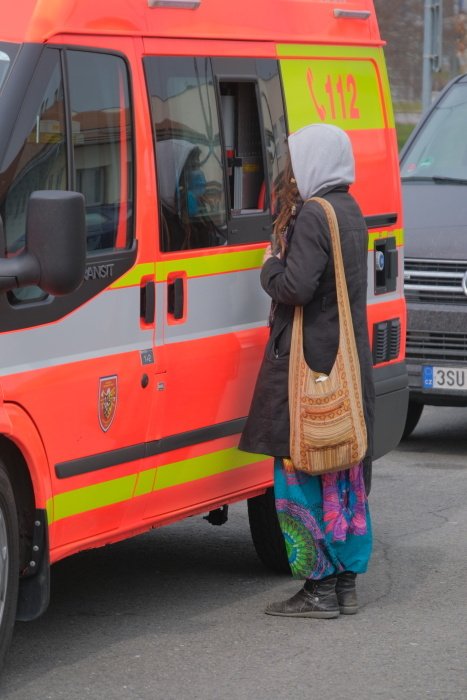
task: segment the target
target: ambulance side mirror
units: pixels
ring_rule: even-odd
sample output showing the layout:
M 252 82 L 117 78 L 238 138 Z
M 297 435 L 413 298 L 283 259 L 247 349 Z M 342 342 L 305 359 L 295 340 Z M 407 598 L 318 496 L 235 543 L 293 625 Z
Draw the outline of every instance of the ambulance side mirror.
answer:
M 6 259 L 0 259 L 0 289 L 5 290 L 32 285 L 37 285 L 47 293 L 58 296 L 72 292 L 80 286 L 84 277 L 86 257 L 86 233 L 84 196 L 79 193 L 57 190 L 34 191 L 29 198 L 26 223 L 26 245 L 22 254 Z

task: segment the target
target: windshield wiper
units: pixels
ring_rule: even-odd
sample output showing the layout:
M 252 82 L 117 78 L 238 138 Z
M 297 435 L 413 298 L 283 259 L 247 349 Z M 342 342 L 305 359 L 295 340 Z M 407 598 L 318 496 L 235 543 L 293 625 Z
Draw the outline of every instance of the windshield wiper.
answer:
M 457 178 L 441 176 L 435 176 L 431 179 L 437 184 L 452 184 L 467 185 L 467 179 L 463 178 Z
M 432 182 L 434 178 L 430 176 L 423 176 L 409 175 L 407 176 L 402 176 L 402 180 L 407 181 L 405 180 L 416 181 L 423 181 Z
M 467 185 L 467 179 L 441 176 L 412 176 L 403 176 L 401 179 L 404 181 L 418 181 L 433 182 L 436 184 L 452 184 Z

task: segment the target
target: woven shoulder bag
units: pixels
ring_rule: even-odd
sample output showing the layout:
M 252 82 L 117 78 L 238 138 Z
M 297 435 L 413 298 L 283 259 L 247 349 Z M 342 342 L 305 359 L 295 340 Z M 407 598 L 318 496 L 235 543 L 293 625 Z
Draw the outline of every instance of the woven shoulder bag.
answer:
M 340 332 L 338 350 L 335 362 L 329 375 L 318 374 L 306 364 L 303 349 L 303 307 L 295 307 L 292 333 L 289 372 L 290 449 L 293 468 L 314 475 L 340 470 L 358 464 L 364 456 L 367 448 L 367 435 L 364 417 L 360 370 L 343 263 L 337 219 L 333 207 L 324 199 L 316 197 L 306 201 L 317 201 L 324 209 L 330 229 L 335 270 Z

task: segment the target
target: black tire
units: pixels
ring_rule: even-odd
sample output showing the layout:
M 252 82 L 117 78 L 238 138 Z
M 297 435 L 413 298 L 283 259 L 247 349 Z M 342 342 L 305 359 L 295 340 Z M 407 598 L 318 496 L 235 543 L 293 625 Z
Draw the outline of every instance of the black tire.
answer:
M 11 640 L 16 614 L 19 578 L 19 538 L 17 512 L 13 490 L 5 467 L 0 459 L 0 669 L 3 664 L 4 659 Z
M 420 419 L 424 406 L 424 404 L 415 402 L 409 400 L 408 409 L 404 430 L 402 435 L 402 439 L 408 438 L 413 431 L 416 427 Z
M 268 569 L 280 573 L 290 573 L 290 569 L 283 536 L 278 521 L 274 497 L 274 490 L 271 486 L 263 495 L 248 499 L 248 512 L 250 529 L 254 546 L 259 558 Z

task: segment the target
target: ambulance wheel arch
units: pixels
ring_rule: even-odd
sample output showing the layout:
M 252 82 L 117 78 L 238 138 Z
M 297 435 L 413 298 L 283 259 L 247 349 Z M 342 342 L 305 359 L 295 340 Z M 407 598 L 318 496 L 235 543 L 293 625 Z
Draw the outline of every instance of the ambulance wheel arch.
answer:
M 19 573 L 19 533 L 16 502 L 8 470 L 0 457 L 0 668 L 1 668 L 12 635 L 15 619 L 18 594 Z
M 37 553 L 33 552 L 34 532 L 37 515 L 33 485 L 26 459 L 16 444 L 4 436 L 0 436 L 0 671 L 10 643 L 15 621 L 19 619 L 24 621 L 34 619 L 43 613 L 48 604 L 49 594 L 49 563 L 48 540 L 46 530 L 46 510 L 42 511 L 42 542 L 45 546 Z M 33 558 L 44 563 L 37 569 L 41 576 L 35 576 L 36 571 L 29 566 Z M 41 449 L 40 439 L 34 430 L 35 438 L 34 443 L 36 448 Z M 23 583 L 27 582 L 27 589 L 23 590 Z M 46 458 L 42 452 L 41 459 Z
M 14 608 L 13 619 L 20 613 L 19 620 L 33 619 L 43 612 L 48 603 L 49 563 L 46 508 L 52 504 L 50 479 L 43 477 L 50 472 L 40 436 L 27 414 L 14 404 L 3 404 L 3 411 L 8 413 L 9 435 L 0 435 L 0 501 L 1 505 L 0 526 L 3 518 L 4 532 L 0 534 L 0 602 L 4 591 L 8 598 L 4 610 L 5 621 L 0 620 L 0 659 L 10 635 L 10 606 Z M 17 605 L 18 593 L 27 579 L 28 585 L 26 607 Z M 41 513 L 41 541 L 34 539 L 35 525 L 39 513 Z M 44 567 L 31 568 L 30 561 L 44 562 Z M 36 569 L 41 568 L 42 580 L 35 576 Z M 39 551 L 34 555 L 33 544 L 39 545 Z M 1 556 L 3 550 L 7 559 Z M 16 581 L 11 584 L 12 576 Z
M 20 537 L 19 560 L 19 571 L 25 570 L 31 557 L 31 547 L 35 508 L 35 495 L 30 473 L 25 459 L 16 445 L 6 438 L 0 437 L 0 463 L 3 464 L 9 479 L 17 508 L 17 518 Z

